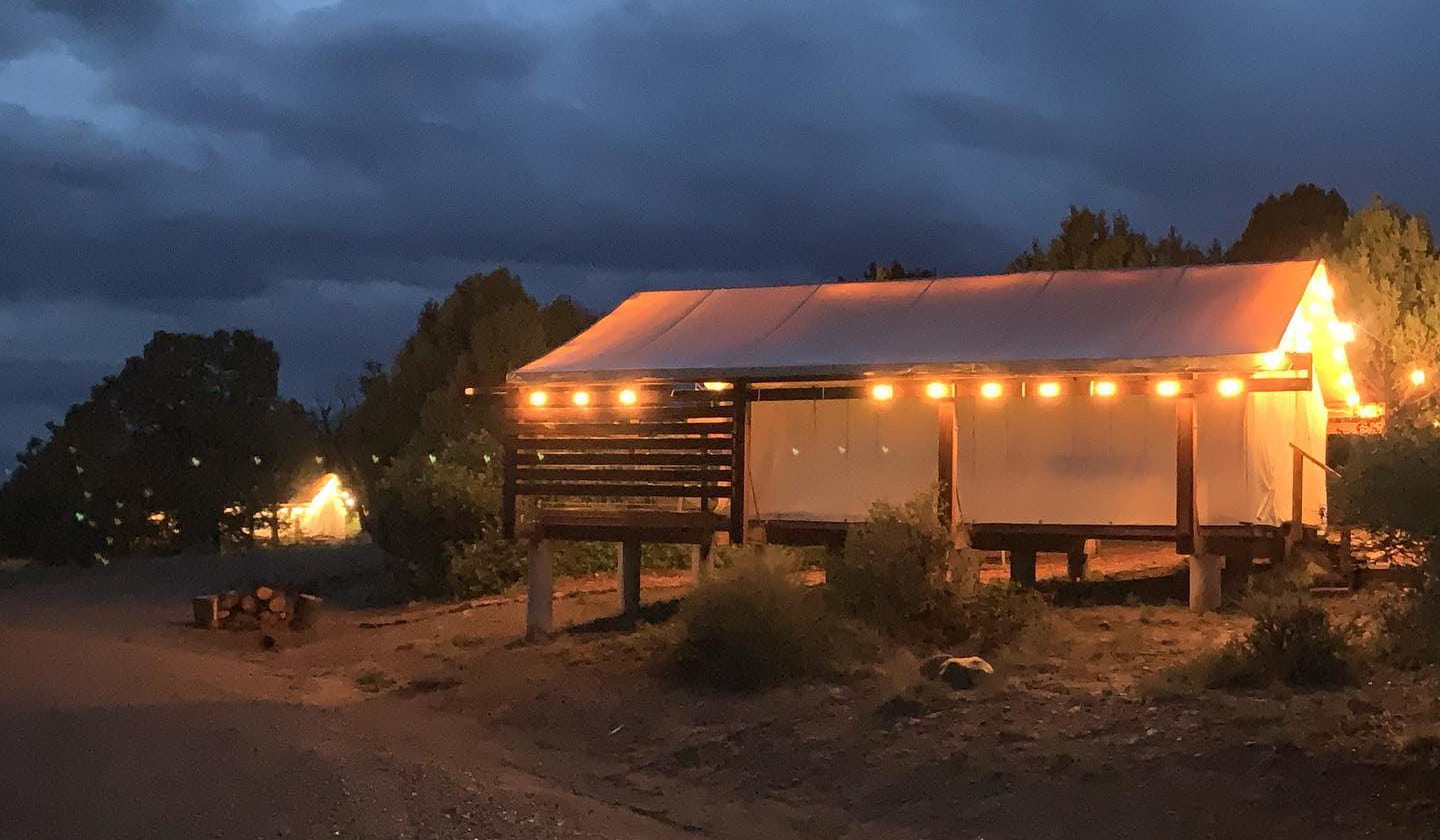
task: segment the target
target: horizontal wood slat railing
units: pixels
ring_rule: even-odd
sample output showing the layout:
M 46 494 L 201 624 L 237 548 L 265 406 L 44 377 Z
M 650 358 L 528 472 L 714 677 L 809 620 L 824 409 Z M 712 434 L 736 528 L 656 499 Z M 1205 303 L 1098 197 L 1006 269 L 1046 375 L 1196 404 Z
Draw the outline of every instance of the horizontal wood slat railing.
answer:
M 516 497 L 534 497 L 588 505 L 649 499 L 663 500 L 696 499 L 702 511 L 711 509 L 714 500 L 731 498 L 734 478 L 736 401 L 733 393 L 686 394 L 682 399 L 661 390 L 637 393 L 635 404 L 527 406 L 513 401 L 507 408 L 504 499 L 506 523 L 513 523 Z M 674 511 L 672 500 L 665 506 Z

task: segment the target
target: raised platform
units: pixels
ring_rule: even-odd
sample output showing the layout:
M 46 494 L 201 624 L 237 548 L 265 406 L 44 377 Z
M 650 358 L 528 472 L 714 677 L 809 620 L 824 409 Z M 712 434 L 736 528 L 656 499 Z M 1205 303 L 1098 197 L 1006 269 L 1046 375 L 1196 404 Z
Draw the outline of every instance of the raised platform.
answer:
M 1087 539 L 1157 542 L 1174 541 L 1176 533 L 1175 525 L 1052 524 L 993 523 L 977 523 L 970 526 L 972 546 L 977 549 L 995 551 L 1036 551 L 1065 553 L 1077 550 Z M 1285 526 L 1248 524 L 1202 526 L 1201 531 L 1209 550 L 1219 554 L 1246 552 L 1256 557 L 1278 557 L 1283 554 Z M 763 529 L 766 542 L 779 545 L 814 545 L 837 546 L 843 543 L 846 531 L 854 523 L 816 520 L 751 520 L 750 527 Z
M 536 513 L 532 538 L 539 539 L 621 542 L 634 539 L 644 542 L 710 545 L 716 533 L 728 529 L 728 517 L 710 511 L 671 511 L 637 508 L 542 508 Z

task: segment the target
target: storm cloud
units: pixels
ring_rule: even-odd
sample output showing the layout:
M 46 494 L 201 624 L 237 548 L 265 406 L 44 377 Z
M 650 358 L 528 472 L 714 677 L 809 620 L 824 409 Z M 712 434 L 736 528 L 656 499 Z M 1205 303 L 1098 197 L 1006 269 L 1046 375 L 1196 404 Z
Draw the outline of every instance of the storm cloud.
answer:
M 0 452 L 14 448 L 140 346 L 152 330 L 253 326 L 278 342 L 288 391 L 305 400 L 324 399 L 367 358 L 386 358 L 411 327 L 420 304 L 470 272 L 508 263 L 543 297 L 566 292 L 600 308 L 643 286 L 802 280 L 858 273 L 869 260 L 895 258 L 953 273 L 996 269 L 1077 202 L 1125 208 L 1144 229 L 1177 224 L 1191 239 L 1234 238 L 1254 201 L 1306 179 L 1337 187 L 1355 203 L 1378 191 L 1419 211 L 1432 208 L 1440 174 L 1428 161 L 1440 127 L 1440 59 L 1424 37 L 1440 20 L 1432 4 L 1180 3 L 961 2 L 554 2 L 182 0 L 53 0 L 0 6 L 0 412 Z

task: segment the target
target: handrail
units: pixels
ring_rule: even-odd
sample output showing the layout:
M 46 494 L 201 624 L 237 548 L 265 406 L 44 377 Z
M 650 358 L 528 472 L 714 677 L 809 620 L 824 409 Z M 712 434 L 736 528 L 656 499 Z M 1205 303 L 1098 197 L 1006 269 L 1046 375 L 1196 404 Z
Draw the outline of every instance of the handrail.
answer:
M 1299 455 L 1325 470 L 1329 474 L 1339 477 L 1341 474 L 1336 470 L 1312 454 L 1292 442 L 1287 444 Z

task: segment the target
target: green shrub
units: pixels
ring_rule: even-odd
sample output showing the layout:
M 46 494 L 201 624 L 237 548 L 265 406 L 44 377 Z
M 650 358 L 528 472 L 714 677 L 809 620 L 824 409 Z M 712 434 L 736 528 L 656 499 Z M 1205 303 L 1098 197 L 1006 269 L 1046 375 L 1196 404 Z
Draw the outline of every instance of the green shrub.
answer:
M 881 502 L 872 505 L 867 520 L 851 527 L 842 550 L 831 555 L 826 565 L 827 590 L 847 612 L 888 635 L 905 639 L 950 634 L 956 600 L 945 579 L 951 537 L 939 521 L 932 497 L 918 496 L 900 507 Z
M 826 609 L 821 596 L 795 581 L 789 569 L 766 563 L 764 558 L 753 556 L 737 562 L 717 578 L 695 588 L 680 606 L 678 639 L 669 654 L 669 669 L 683 680 L 731 690 L 753 690 L 830 672 L 836 667 L 838 646 L 845 629 Z
M 1347 633 L 1334 626 L 1324 609 L 1302 596 L 1292 595 L 1258 598 L 1248 605 L 1256 621 L 1248 634 L 1227 644 L 1214 654 L 1201 660 L 1194 674 L 1206 688 L 1255 688 L 1277 683 L 1303 688 L 1337 687 L 1354 681 L 1354 670 Z
M 388 569 L 405 597 L 467 596 L 497 592 L 518 581 L 523 574 L 523 557 L 519 548 L 498 539 L 501 478 L 499 446 L 485 433 L 472 433 L 430 451 L 408 450 L 388 465 L 370 494 L 365 528 L 386 553 Z
M 1436 571 L 1440 566 L 1440 559 L 1436 558 L 1437 547 L 1432 543 L 1428 550 L 1423 579 L 1419 586 L 1403 591 L 1382 605 L 1379 611 L 1379 633 L 1376 639 L 1377 654 L 1383 659 L 1401 668 L 1415 668 L 1440 665 L 1440 586 L 1436 579 Z
M 1008 643 L 1043 612 L 1044 602 L 1038 593 L 1005 583 L 978 587 L 971 579 L 975 569 L 959 570 L 959 583 L 949 581 L 958 554 L 952 551 L 950 535 L 937 516 L 932 494 L 924 494 L 899 507 L 883 503 L 874 504 L 866 521 L 851 528 L 844 549 L 826 562 L 827 590 L 845 612 L 895 640 L 924 645 L 970 645 L 981 650 L 992 650 Z
M 1019 587 L 1007 581 L 978 587 L 975 596 L 959 598 L 956 635 L 952 642 L 966 641 L 982 652 L 991 651 L 1008 645 L 1024 630 L 1043 616 L 1046 606 L 1044 599 L 1036 591 Z
M 461 598 L 471 598 L 503 592 L 523 580 L 528 567 L 526 552 L 521 543 L 488 535 L 479 541 L 451 543 L 445 547 L 446 569 L 445 594 Z

